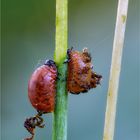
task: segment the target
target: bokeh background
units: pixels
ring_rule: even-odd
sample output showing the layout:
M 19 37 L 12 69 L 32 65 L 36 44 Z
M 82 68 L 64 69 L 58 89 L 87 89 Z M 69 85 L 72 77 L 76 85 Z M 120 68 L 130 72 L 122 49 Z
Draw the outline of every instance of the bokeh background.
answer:
M 2 77 L 2 93 L 1 97 L 2 105 L 1 119 L 2 129 L 1 140 L 20 140 L 29 135 L 22 125 L 26 117 L 34 115 L 36 112 L 32 107 L 28 100 L 27 93 L 27 88 L 28 80 L 32 72 L 40 65 L 41 65 L 46 58 L 53 59 L 53 55 L 55 46 L 55 0 L 3 0 L 2 3 Z M 102 140 L 104 123 L 106 100 L 110 67 L 113 38 L 117 8 L 117 0 L 69 0 L 69 47 L 74 46 L 74 49 L 81 50 L 85 47 L 89 48 L 90 51 L 93 58 L 94 68 L 95 71 L 103 75 L 103 82 L 96 89 L 90 90 L 88 94 L 81 94 L 77 96 L 69 95 L 68 116 L 68 140 Z M 140 140 L 140 115 L 139 117 L 140 110 L 139 105 L 140 100 L 139 79 L 140 77 L 139 72 L 139 68 L 140 61 L 139 57 L 140 45 L 139 39 L 140 35 L 139 29 L 140 19 L 139 0 L 130 0 L 129 6 L 125 40 L 122 63 L 122 68 L 120 80 L 118 103 L 117 111 L 115 135 L 115 140 Z M 44 130 L 37 129 L 35 140 L 51 140 L 52 126 L 52 114 L 44 115 L 46 126 Z

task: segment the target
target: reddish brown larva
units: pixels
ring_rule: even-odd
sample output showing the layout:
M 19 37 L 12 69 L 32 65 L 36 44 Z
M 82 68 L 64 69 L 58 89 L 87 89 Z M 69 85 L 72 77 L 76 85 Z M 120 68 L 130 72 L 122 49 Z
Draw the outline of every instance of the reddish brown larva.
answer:
M 28 86 L 28 96 L 30 101 L 32 105 L 38 112 L 38 114 L 32 117 L 26 119 L 24 123 L 24 127 L 29 131 L 32 136 L 24 139 L 25 140 L 33 140 L 34 136 L 34 129 L 37 127 L 43 128 L 44 126 L 43 124 L 42 126 L 43 120 L 43 118 L 41 117 L 43 113 L 49 113 L 54 111 L 55 103 L 56 87 L 57 73 L 57 69 L 55 64 L 54 61 L 50 60 L 47 60 L 45 63 L 34 71 L 29 81 Z
M 68 70 L 67 87 L 68 91 L 74 94 L 79 94 L 81 92 L 87 92 L 89 89 L 94 88 L 99 84 L 102 77 L 103 76 L 99 75 L 92 71 L 92 67 L 93 67 L 91 63 L 91 57 L 86 48 L 85 50 L 84 48 L 83 52 L 80 52 L 70 49 L 68 51 Z
M 37 111 L 41 111 L 46 113 L 54 111 L 55 99 L 56 90 L 56 86 L 57 70 L 55 64 L 52 60 L 48 60 L 46 63 L 35 70 L 30 79 L 28 85 L 28 96 L 32 105 Z

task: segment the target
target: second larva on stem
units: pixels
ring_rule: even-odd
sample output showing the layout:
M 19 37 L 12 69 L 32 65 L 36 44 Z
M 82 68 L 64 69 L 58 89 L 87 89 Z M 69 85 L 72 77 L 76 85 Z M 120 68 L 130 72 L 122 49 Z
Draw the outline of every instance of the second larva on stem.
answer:
M 68 73 L 67 84 L 67 88 L 69 92 L 74 94 L 78 94 L 82 92 L 86 92 L 90 89 L 92 88 L 96 88 L 97 85 L 100 84 L 100 81 L 102 77 L 103 76 L 99 75 L 92 71 L 93 67 L 93 65 L 91 63 L 91 57 L 86 47 L 84 50 L 83 48 L 83 52 L 81 52 L 70 49 L 67 51 L 68 55 Z

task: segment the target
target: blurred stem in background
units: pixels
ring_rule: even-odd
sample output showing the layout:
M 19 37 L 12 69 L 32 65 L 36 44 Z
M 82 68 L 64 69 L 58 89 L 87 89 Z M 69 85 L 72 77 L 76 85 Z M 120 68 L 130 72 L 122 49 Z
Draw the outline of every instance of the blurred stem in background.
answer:
M 113 140 L 114 135 L 115 123 L 116 110 L 117 102 L 118 90 L 119 84 L 119 80 L 121 68 L 121 63 L 123 47 L 125 32 L 127 15 L 128 7 L 128 0 L 119 0 L 118 7 L 117 15 L 115 32 L 114 39 L 112 56 L 112 60 L 110 72 L 109 86 L 108 90 L 107 101 L 106 113 L 105 118 L 104 135 L 103 140 Z
M 67 55 L 68 33 L 68 26 L 67 24 L 68 16 L 67 10 L 68 12 L 68 0 L 56 0 L 56 30 L 55 41 L 56 45 L 55 50 L 54 59 L 57 65 L 58 71 L 57 90 L 56 97 L 56 101 L 55 110 L 53 116 L 53 133 L 52 140 L 67 140 L 67 106 L 68 98 L 66 86 L 67 67 L 67 64 L 64 64 L 64 60 L 65 60 Z

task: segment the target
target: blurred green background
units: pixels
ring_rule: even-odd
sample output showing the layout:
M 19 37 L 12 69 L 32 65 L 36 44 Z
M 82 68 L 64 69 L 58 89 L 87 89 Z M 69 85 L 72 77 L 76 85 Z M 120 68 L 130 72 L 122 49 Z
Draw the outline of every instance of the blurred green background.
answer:
M 20 140 L 28 135 L 27 131 L 23 128 L 23 123 L 26 117 L 34 115 L 36 112 L 32 107 L 28 100 L 27 93 L 27 88 L 28 80 L 31 74 L 46 58 L 53 59 L 53 56 L 55 44 L 55 0 L 3 0 L 2 3 L 2 77 L 2 93 L 1 97 L 2 105 L 2 140 Z M 117 1 L 109 0 L 69 0 L 69 47 L 74 46 L 74 49 L 81 50 L 85 47 L 87 47 L 91 53 L 93 60 L 95 71 L 103 75 L 102 85 L 92 90 L 90 90 L 88 94 L 81 94 L 77 96 L 69 95 L 68 118 L 68 140 L 102 140 L 103 133 L 105 109 L 109 75 L 111 60 L 111 56 L 113 40 L 113 36 L 115 25 L 115 21 L 117 9 Z M 140 132 L 139 128 L 140 124 L 139 107 L 139 77 L 140 79 L 139 70 L 139 51 L 140 43 L 138 39 L 140 34 L 138 32 L 140 20 L 139 0 L 130 0 L 124 47 L 122 64 L 122 68 L 120 80 L 119 92 L 116 123 L 115 136 L 115 140 L 140 140 Z M 35 140 L 51 140 L 52 126 L 52 114 L 44 115 L 46 126 L 44 130 L 37 129 Z

